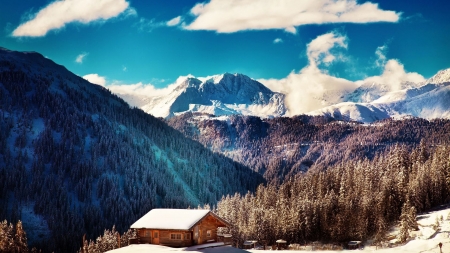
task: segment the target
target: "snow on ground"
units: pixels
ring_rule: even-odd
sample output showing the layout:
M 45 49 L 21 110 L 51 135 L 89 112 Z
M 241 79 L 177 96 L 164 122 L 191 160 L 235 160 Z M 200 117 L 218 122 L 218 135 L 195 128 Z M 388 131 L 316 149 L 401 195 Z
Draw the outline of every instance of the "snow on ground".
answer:
M 411 233 L 412 239 L 407 243 L 403 245 L 390 248 L 377 248 L 374 246 L 366 246 L 362 249 L 354 252 L 396 253 L 405 253 L 409 252 L 422 253 L 440 253 L 438 244 L 443 243 L 442 252 L 450 252 L 450 220 L 446 220 L 450 213 L 450 206 L 445 209 L 426 213 L 418 215 L 417 220 L 420 230 Z M 255 253 L 265 253 L 272 252 L 272 250 L 247 250 L 237 249 L 229 246 L 215 247 L 199 249 L 198 247 L 203 245 L 187 248 L 173 248 L 162 246 L 145 244 L 147 245 L 132 245 L 119 249 L 108 251 L 110 253 L 139 253 L 150 252 L 155 253 L 178 252 L 185 251 L 207 253 L 244 253 L 248 252 Z M 319 250 L 314 250 L 315 253 L 337 253 L 343 251 Z M 284 250 L 288 253 L 302 253 L 312 251 L 310 250 Z M 398 228 L 393 228 L 392 232 L 394 234 L 398 232 Z M 439 228 L 435 231 L 436 223 L 439 223 Z M 352 250 L 343 250 L 346 251 L 352 252 Z M 214 246 L 218 245 L 210 245 Z
M 184 252 L 187 251 L 191 253 L 247 253 L 249 252 L 247 251 L 229 246 L 225 246 L 209 245 L 212 247 L 202 248 L 195 247 L 183 248 L 172 248 L 164 246 L 147 244 L 141 244 L 139 245 L 132 245 L 118 249 L 108 251 L 108 253 L 146 253 L 150 252 L 155 253 L 180 252 Z M 202 246 L 207 246 L 205 245 L 199 245 Z
M 149 252 L 160 253 L 181 251 L 181 249 L 175 248 L 171 248 L 163 246 L 158 245 L 146 244 L 138 244 L 136 245 L 129 245 L 129 246 L 118 249 L 112 250 L 106 252 L 113 253 L 147 253 Z

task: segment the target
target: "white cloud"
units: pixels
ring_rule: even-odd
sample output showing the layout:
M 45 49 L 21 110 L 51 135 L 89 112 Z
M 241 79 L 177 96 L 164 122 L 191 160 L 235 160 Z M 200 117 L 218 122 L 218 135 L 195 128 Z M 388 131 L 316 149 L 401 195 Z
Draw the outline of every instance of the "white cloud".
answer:
M 382 84 L 386 86 L 389 91 L 397 91 L 405 88 L 405 83 L 414 83 L 418 84 L 425 81 L 425 78 L 421 75 L 417 73 L 413 72 L 406 72 L 403 64 L 399 60 L 395 59 L 388 59 L 386 55 L 388 50 L 387 44 L 377 47 L 375 53 L 376 59 L 374 63 L 374 68 L 380 68 L 382 71 L 381 75 L 369 77 L 362 80 L 356 82 L 359 86 L 365 83 L 369 84 L 373 83 Z
M 154 97 L 164 96 L 169 94 L 179 83 L 172 84 L 164 88 L 158 88 L 151 84 L 146 84 L 141 82 L 134 84 L 126 84 L 119 82 L 112 82 L 114 83 L 104 86 L 112 92 L 118 95 L 123 99 L 129 104 L 133 106 L 141 108 L 143 106 L 148 103 L 148 101 Z
M 315 110 L 325 106 L 324 99 L 329 103 L 338 103 L 342 93 L 346 91 L 355 89 L 357 85 L 352 82 L 345 79 L 331 76 L 319 68 L 319 66 L 328 65 L 335 61 L 341 60 L 341 57 L 338 57 L 331 52 L 335 49 L 342 48 L 347 48 L 347 37 L 333 32 L 319 36 L 307 45 L 307 55 L 309 64 L 297 73 L 293 71 L 285 78 L 279 80 L 275 79 L 263 80 L 258 80 L 272 90 L 286 94 L 286 104 L 290 115 L 295 115 Z
M 380 76 L 374 76 L 355 82 L 329 75 L 324 67 L 332 63 L 343 59 L 336 50 L 340 48 L 347 48 L 348 37 L 333 32 L 319 36 L 308 44 L 306 52 L 308 58 L 309 64 L 297 73 L 293 71 L 286 77 L 282 79 L 264 79 L 258 80 L 273 91 L 280 92 L 286 94 L 286 105 L 291 116 L 310 112 L 338 102 L 342 102 L 342 95 L 347 92 L 352 91 L 361 85 L 367 83 L 374 83 L 386 85 L 390 91 L 396 91 L 404 88 L 405 81 L 418 84 L 425 81 L 424 77 L 417 73 L 406 72 L 403 65 L 397 60 L 393 59 L 387 60 L 386 54 L 387 46 L 378 47 L 375 53 L 377 60 L 373 63 L 378 67 L 384 68 Z
M 149 19 L 144 18 L 140 18 L 139 21 L 133 26 L 137 26 L 140 31 L 151 32 L 153 29 L 162 27 L 167 26 L 176 26 L 180 24 L 182 20 L 182 16 L 178 16 L 168 21 L 157 21 L 154 19 L 149 20 Z
M 278 43 L 282 43 L 284 41 L 280 38 L 277 38 L 272 42 L 276 44 Z
M 83 53 L 79 55 L 78 55 L 75 60 L 76 63 L 82 64 L 84 60 L 84 58 L 89 54 L 87 53 Z
M 166 22 L 166 25 L 169 26 L 175 26 L 179 24 L 180 24 L 181 20 L 181 16 L 177 16 L 179 17 L 176 17 Z
M 138 30 L 146 32 L 150 32 L 154 29 L 165 25 L 161 22 L 157 22 L 153 19 L 150 20 L 145 18 L 140 18 L 138 22 L 134 25 L 138 27 Z
M 83 76 L 84 79 L 92 83 L 97 84 L 103 86 L 107 85 L 106 84 L 106 78 L 97 74 L 90 74 Z
M 158 88 L 151 84 L 146 84 L 141 82 L 134 84 L 126 84 L 119 81 L 107 82 L 106 77 L 101 76 L 97 74 L 89 74 L 82 77 L 92 83 L 100 85 L 108 89 L 112 92 L 118 95 L 124 99 L 128 103 L 132 106 L 140 107 L 144 105 L 149 98 L 167 95 L 177 86 L 183 81 L 187 78 L 185 76 L 179 77 L 175 83 L 171 84 L 164 88 Z M 153 79 L 157 82 L 165 81 L 163 79 L 161 80 Z
M 417 73 L 413 72 L 406 72 L 403 65 L 398 60 L 394 59 L 390 59 L 385 62 L 383 73 L 379 76 L 373 76 L 357 82 L 355 82 L 359 84 L 368 83 L 374 83 L 387 85 L 389 87 L 389 91 L 397 91 L 405 88 L 401 85 L 406 82 L 413 83 L 417 84 L 425 81 L 425 78 L 421 75 Z M 378 55 L 379 50 L 377 49 L 376 54 Z
M 336 33 L 332 32 L 319 36 L 307 45 L 307 55 L 310 66 L 317 67 L 321 64 L 329 65 L 336 60 L 336 56 L 330 52 L 333 48 L 337 48 L 339 47 L 347 49 L 347 37 L 340 35 Z
M 367 2 L 359 5 L 356 0 L 280 0 L 276 1 L 254 0 L 212 0 L 208 3 L 202 3 L 196 4 L 191 10 L 191 14 L 196 17 L 192 23 L 184 26 L 185 29 L 192 30 L 210 30 L 222 33 L 228 33 L 247 30 L 283 29 L 288 32 L 294 33 L 295 26 L 310 24 L 339 23 L 360 23 L 383 22 L 397 22 L 401 14 L 394 11 L 388 11 L 379 9 L 378 4 Z
M 288 27 L 284 29 L 285 32 L 290 33 L 295 35 L 296 33 L 297 35 L 297 29 L 293 26 L 289 27 Z
M 109 89 L 114 93 L 119 94 L 134 95 L 139 96 L 154 97 L 166 95 L 170 93 L 173 89 L 174 88 L 174 84 L 169 85 L 165 88 L 156 88 L 154 85 L 150 84 L 145 84 L 141 82 L 134 84 L 115 83 L 105 86 Z
M 107 20 L 117 16 L 122 13 L 126 15 L 138 15 L 135 9 L 129 7 L 129 3 L 124 0 L 62 0 L 60 1 L 54 1 L 34 15 L 26 22 L 22 24 L 14 30 L 12 35 L 16 37 L 28 36 L 31 37 L 39 37 L 44 36 L 51 30 L 59 29 L 63 28 L 67 23 L 78 22 L 85 24 L 98 20 Z
M 383 67 L 386 65 L 387 57 L 386 55 L 387 53 L 388 48 L 387 45 L 384 45 L 377 48 L 375 53 L 377 57 L 376 61 L 375 62 L 375 66 L 378 67 Z
M 131 7 L 129 7 L 123 12 L 123 16 L 126 17 L 134 16 L 134 17 L 138 16 L 138 14 L 135 8 Z

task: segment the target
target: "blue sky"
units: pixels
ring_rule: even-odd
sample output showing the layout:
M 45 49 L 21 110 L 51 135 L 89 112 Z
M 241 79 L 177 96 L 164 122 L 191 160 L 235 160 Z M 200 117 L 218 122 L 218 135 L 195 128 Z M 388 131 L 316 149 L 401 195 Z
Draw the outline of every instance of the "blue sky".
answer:
M 213 0 L 204 2 L 185 0 L 146 1 L 136 0 L 68 0 L 57 2 L 50 0 L 26 0 L 18 4 L 16 0 L 3 0 L 0 12 L 0 25 L 3 29 L 0 38 L 0 46 L 19 51 L 36 51 L 64 66 L 77 75 L 98 76 L 104 84 L 151 84 L 157 88 L 166 87 L 182 75 L 206 76 L 228 72 L 239 72 L 256 79 L 273 80 L 282 80 L 313 65 L 321 72 L 330 76 L 354 81 L 384 74 L 386 63 L 393 58 L 407 73 L 416 72 L 427 79 L 441 69 L 450 68 L 450 2 L 443 0 L 430 1 L 422 0 L 376 0 L 372 1 L 352 0 Z

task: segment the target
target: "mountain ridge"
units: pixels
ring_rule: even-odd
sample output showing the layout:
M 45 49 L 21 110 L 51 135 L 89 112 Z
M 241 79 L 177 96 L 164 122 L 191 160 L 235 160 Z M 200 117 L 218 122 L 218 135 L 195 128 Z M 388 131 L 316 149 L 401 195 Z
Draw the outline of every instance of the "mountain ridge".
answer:
M 285 114 L 286 110 L 284 103 L 284 94 L 273 92 L 268 88 L 257 81 L 241 74 L 234 74 L 226 73 L 221 75 L 217 75 L 205 78 L 187 77 L 183 80 L 166 96 L 160 96 L 147 99 L 148 103 L 140 107 L 145 111 L 158 117 L 171 117 L 178 113 L 191 112 L 215 112 L 221 115 L 241 114 L 246 115 L 248 114 L 269 117 L 281 116 Z
M 369 123 L 390 117 L 397 118 L 407 116 L 420 117 L 426 119 L 443 118 L 450 119 L 450 69 L 440 72 L 428 80 L 422 85 L 418 87 L 389 92 L 370 102 L 366 103 L 356 102 L 350 103 L 340 103 L 307 113 L 311 115 L 342 115 L 341 119 L 347 118 L 365 123 Z
M 191 76 L 180 78 L 171 92 L 167 95 L 147 98 L 140 106 L 144 111 L 158 117 L 169 118 L 182 113 L 191 112 L 207 113 L 218 116 L 229 115 L 238 115 L 255 116 L 266 118 L 289 116 L 289 109 L 285 101 L 287 94 L 272 92 L 269 88 L 245 75 L 225 73 L 220 75 L 198 78 Z M 445 101 L 450 98 L 444 88 L 450 84 L 450 69 L 445 69 L 420 84 L 406 81 L 397 85 L 369 82 L 363 83 L 359 82 L 357 88 L 344 92 L 338 89 L 319 92 L 314 94 L 313 98 L 322 104 L 322 108 L 307 112 L 304 114 L 329 116 L 334 115 L 338 118 L 369 123 L 390 117 L 396 118 L 406 116 L 422 117 L 428 119 L 441 117 L 446 118 L 450 117 L 446 111 L 450 109 Z M 421 103 L 413 102 L 414 98 L 420 98 Z

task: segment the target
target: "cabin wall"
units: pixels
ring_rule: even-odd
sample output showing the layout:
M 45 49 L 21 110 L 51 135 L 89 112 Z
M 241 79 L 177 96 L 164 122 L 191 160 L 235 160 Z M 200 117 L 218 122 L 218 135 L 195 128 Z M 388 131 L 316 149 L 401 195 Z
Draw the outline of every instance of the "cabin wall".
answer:
M 192 235 L 192 231 L 188 231 L 166 230 L 160 230 L 160 245 L 168 246 L 173 247 L 185 247 L 192 246 L 193 244 Z M 180 237 L 180 239 L 171 237 L 172 233 L 176 238 L 178 234 Z
M 144 244 L 151 244 L 152 242 L 152 230 L 143 228 L 145 229 L 138 229 L 137 236 L 138 234 L 139 243 Z
M 140 244 L 156 244 L 173 247 L 187 247 L 193 245 L 192 235 L 192 231 L 170 230 L 162 230 L 142 229 L 138 229 L 138 233 L 137 233 Z M 177 236 L 173 239 L 170 234 L 178 234 L 181 239 L 177 239 Z M 158 233 L 158 238 L 153 238 L 153 236 L 155 231 L 159 232 Z
M 198 224 L 199 228 L 199 236 L 197 244 L 202 244 L 212 242 L 216 242 L 218 241 L 217 232 L 217 228 L 222 225 L 218 222 L 216 218 L 211 215 L 209 215 L 205 218 Z M 207 231 L 210 230 L 211 232 L 210 236 L 208 237 Z

